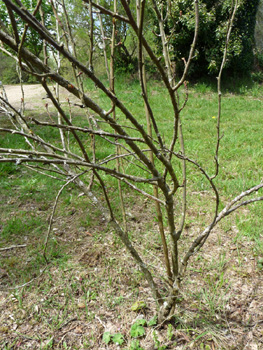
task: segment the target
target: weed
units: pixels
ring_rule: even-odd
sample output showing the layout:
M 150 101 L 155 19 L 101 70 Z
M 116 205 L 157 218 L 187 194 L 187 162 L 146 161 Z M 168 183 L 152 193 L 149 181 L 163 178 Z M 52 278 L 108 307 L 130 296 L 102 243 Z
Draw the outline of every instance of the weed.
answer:
M 130 346 L 129 350 L 144 350 L 140 345 L 140 344 L 139 340 L 132 340 Z
M 145 334 L 145 330 L 144 326 L 148 323 L 147 322 L 145 319 L 138 319 L 131 327 L 130 334 L 132 338 L 136 338 L 141 337 Z
M 170 342 L 174 337 L 174 330 L 172 325 L 170 324 L 168 324 L 167 331 L 167 337 Z
M 168 347 L 164 345 L 163 344 L 162 346 L 159 340 L 156 332 L 154 330 L 153 332 L 153 339 L 155 344 L 155 348 L 158 350 L 164 350 Z
M 124 336 L 120 333 L 116 333 L 112 335 L 110 332 L 104 332 L 103 337 L 103 342 L 107 343 L 105 344 L 110 344 L 108 343 L 112 342 L 118 345 L 122 345 L 124 342 Z

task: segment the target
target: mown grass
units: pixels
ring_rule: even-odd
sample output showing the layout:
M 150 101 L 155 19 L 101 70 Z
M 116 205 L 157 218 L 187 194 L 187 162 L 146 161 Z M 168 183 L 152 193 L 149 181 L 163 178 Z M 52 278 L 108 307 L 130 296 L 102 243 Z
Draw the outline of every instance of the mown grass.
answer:
M 74 185 L 69 185 L 61 195 L 48 248 L 49 268 L 42 277 L 41 272 L 46 265 L 42 252 L 50 214 L 55 197 L 62 183 L 36 173 L 17 165 L 0 163 L 0 195 L 1 201 L 0 248 L 12 245 L 26 244 L 25 248 L 4 252 L 0 258 L 1 268 L 8 272 L 9 279 L 3 282 L 5 287 L 23 284 L 40 275 L 38 280 L 26 287 L 14 290 L 11 302 L 13 306 L 13 316 L 21 332 L 27 334 L 23 326 L 27 323 L 32 331 L 41 325 L 41 332 L 30 336 L 33 347 L 44 349 L 75 349 L 118 348 L 113 339 L 114 335 L 120 333 L 125 341 L 120 349 L 145 349 L 145 338 L 133 339 L 130 334 L 131 325 L 136 317 L 130 312 L 130 306 L 138 300 L 145 299 L 146 284 L 136 266 L 125 253 L 119 240 L 109 229 L 97 210 L 78 191 Z M 191 344 L 197 349 L 213 349 L 214 344 L 220 349 L 229 349 L 222 339 L 226 325 L 223 316 L 231 298 L 231 290 L 236 285 L 230 274 L 225 273 L 226 269 L 232 269 L 249 283 L 251 275 L 244 271 L 244 265 L 252 256 L 258 270 L 262 271 L 263 242 L 263 203 L 256 203 L 225 220 L 220 227 L 220 232 L 214 237 L 207 250 L 196 255 L 189 270 L 191 277 L 186 284 L 190 297 L 183 294 L 180 303 L 184 312 L 179 311 L 172 324 L 172 329 L 167 326 L 161 333 L 145 325 L 148 339 L 158 348 L 175 348 L 183 334 L 185 347 Z M 245 189 L 260 182 L 263 177 L 263 160 L 262 87 L 255 85 L 250 88 L 241 85 L 234 95 L 229 88 L 224 92 L 221 131 L 223 135 L 219 154 L 220 168 L 217 185 L 221 193 L 221 205 Z M 214 157 L 216 134 L 217 96 L 213 86 L 203 83 L 189 87 L 189 100 L 182 114 L 186 151 L 187 155 L 201 164 L 210 175 L 215 170 Z M 129 215 L 130 233 L 136 247 L 149 262 L 153 271 L 158 271 L 162 263 L 161 245 L 160 238 L 156 232 L 156 216 L 150 204 L 134 194 L 123 184 L 126 207 Z M 187 165 L 189 195 L 186 224 L 188 228 L 180 249 L 183 250 L 198 230 L 208 222 L 214 207 L 209 185 L 194 166 Z M 161 131 L 167 143 L 172 133 L 171 115 L 172 111 L 167 94 L 157 82 L 152 82 L 149 88 L 150 101 Z M 121 99 L 139 120 L 144 123 L 144 108 L 140 100 L 140 90 L 138 82 L 122 78 L 116 81 L 116 89 Z M 0 344 L 7 350 L 26 340 L 18 333 L 11 336 L 10 323 L 6 321 L 0 330 Z M 121 211 L 116 190 L 118 181 L 102 174 L 107 183 L 107 188 L 117 215 L 121 221 Z M 1 147 L 24 147 L 24 141 L 19 137 L 0 135 Z M 97 159 L 114 153 L 114 148 L 97 138 Z M 96 100 L 106 109 L 110 109 L 110 103 L 91 83 L 86 84 Z M 51 128 L 41 129 L 37 126 L 31 126 L 35 132 L 40 131 L 42 137 L 56 142 L 58 132 Z M 114 316 L 118 325 L 111 330 L 111 339 L 108 345 L 101 340 L 109 320 Z M 70 339 L 61 330 L 71 320 L 78 323 L 76 334 Z M 79 114 L 75 120 L 76 124 L 87 126 L 85 115 Z M 146 320 L 153 316 L 153 311 L 140 310 Z M 174 167 L 181 178 L 181 163 L 175 160 Z M 102 200 L 99 186 L 95 181 L 94 188 Z M 129 168 L 132 174 L 140 175 L 138 168 Z M 89 144 L 88 135 L 81 135 L 83 142 Z M 180 197 L 175 206 L 180 213 Z M 252 246 L 246 246 L 245 242 L 252 242 Z M 131 126 L 125 119 L 122 124 Z M 72 150 L 78 149 L 73 142 Z M 180 98 L 182 104 L 184 96 L 183 92 Z M 53 335 L 59 333 L 59 340 Z M 4 342 L 9 336 L 11 341 Z M 96 327 L 89 326 L 96 323 Z

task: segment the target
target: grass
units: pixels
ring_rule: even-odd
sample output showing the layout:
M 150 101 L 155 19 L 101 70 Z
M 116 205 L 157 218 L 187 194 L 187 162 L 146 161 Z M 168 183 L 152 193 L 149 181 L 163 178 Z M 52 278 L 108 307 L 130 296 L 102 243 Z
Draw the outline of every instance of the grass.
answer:
M 148 323 L 153 317 L 154 302 L 139 270 L 127 254 L 120 241 L 102 219 L 96 208 L 71 184 L 61 194 L 48 249 L 49 267 L 41 274 L 46 265 L 42 252 L 48 223 L 55 197 L 62 183 L 35 173 L 17 165 L 0 163 L 0 198 L 1 202 L 0 225 L 0 248 L 21 244 L 27 246 L 1 252 L 0 261 L 1 269 L 7 273 L 0 278 L 1 288 L 6 291 L 0 293 L 0 346 L 4 349 L 109 349 L 146 350 L 150 345 L 158 349 L 243 349 L 248 339 L 244 333 L 261 319 L 261 287 L 256 287 L 262 271 L 263 247 L 262 241 L 263 213 L 263 203 L 254 204 L 229 217 L 214 231 L 205 248 L 193 258 L 174 318 L 160 328 Z M 217 183 L 222 195 L 222 204 L 246 188 L 256 184 L 263 178 L 261 145 L 263 140 L 262 111 L 262 87 L 258 85 L 249 87 L 236 85 L 234 95 L 229 87 L 224 91 L 222 125 L 223 136 L 220 151 L 220 173 Z M 217 94 L 206 82 L 189 87 L 189 103 L 182 114 L 185 137 L 186 151 L 189 157 L 199 161 L 211 175 L 214 170 L 214 155 L 216 136 Z M 159 277 L 163 259 L 154 210 L 150 202 L 133 194 L 127 187 L 123 186 L 131 234 L 136 248 L 149 264 L 161 288 L 165 288 Z M 195 167 L 188 165 L 188 192 L 187 229 L 179 251 L 184 250 L 200 229 L 208 222 L 213 206 L 210 189 Z M 149 95 L 162 132 L 168 141 L 173 127 L 166 124 L 171 118 L 171 111 L 166 94 L 157 82 L 152 82 L 149 88 Z M 116 89 L 125 103 L 143 124 L 143 106 L 137 102 L 140 94 L 138 82 L 121 77 L 116 82 Z M 116 192 L 117 181 L 104 175 L 107 180 L 109 194 L 117 214 L 121 217 L 119 202 Z M 0 142 L 7 147 L 24 147 L 22 138 L 0 135 Z M 145 319 L 142 336 L 135 338 L 131 336 L 132 325 L 140 319 Z M 115 151 L 103 142 L 98 141 L 98 160 Z M 262 330 L 260 322 L 253 330 L 251 344 L 262 344 Z M 105 109 L 109 109 L 109 101 L 97 90 L 90 93 Z M 56 132 L 50 128 L 41 130 L 41 137 L 56 140 Z M 139 300 L 146 306 L 133 312 L 131 308 Z M 31 284 L 10 291 L 5 288 L 29 283 L 32 279 L 37 278 Z M 87 125 L 86 117 L 79 114 L 76 121 L 81 125 Z M 175 161 L 174 166 L 180 175 L 180 163 Z M 140 174 L 137 168 L 128 169 L 134 174 Z M 102 340 L 104 333 L 108 334 L 108 343 Z M 176 204 L 176 209 L 180 211 L 180 198 Z M 83 134 L 82 139 L 88 144 L 87 136 Z M 100 192 L 99 185 L 95 183 L 95 189 Z

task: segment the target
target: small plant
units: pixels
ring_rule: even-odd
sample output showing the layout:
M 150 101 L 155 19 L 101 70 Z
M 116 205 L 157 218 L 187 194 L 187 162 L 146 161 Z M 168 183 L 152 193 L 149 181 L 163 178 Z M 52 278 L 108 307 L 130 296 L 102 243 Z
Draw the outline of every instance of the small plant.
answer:
M 144 326 L 148 325 L 147 324 L 147 321 L 144 319 L 138 319 L 131 327 L 130 334 L 132 338 L 136 338 L 141 337 L 145 334 L 145 330 Z
M 130 346 L 129 350 L 144 350 L 140 345 L 140 344 L 139 340 L 133 340 L 130 345 Z
M 171 324 L 168 324 L 167 333 L 167 337 L 170 342 L 172 340 L 174 336 L 173 327 Z
M 262 270 L 263 270 L 263 257 L 261 258 L 259 258 L 257 264 L 259 269 Z
M 118 345 L 122 345 L 124 342 L 124 338 L 123 334 L 119 333 L 112 334 L 109 332 L 104 332 L 103 337 L 103 342 L 107 344 L 110 344 L 108 343 L 112 342 Z
M 168 347 L 165 345 L 161 345 L 160 341 L 159 340 L 156 332 L 154 330 L 153 333 L 153 339 L 155 344 L 155 348 L 158 350 L 164 350 Z
M 157 316 L 155 316 L 149 320 L 147 324 L 150 328 L 151 327 L 157 325 Z
M 143 301 L 137 301 L 131 306 L 131 310 L 134 311 L 138 311 L 146 307 L 146 303 Z

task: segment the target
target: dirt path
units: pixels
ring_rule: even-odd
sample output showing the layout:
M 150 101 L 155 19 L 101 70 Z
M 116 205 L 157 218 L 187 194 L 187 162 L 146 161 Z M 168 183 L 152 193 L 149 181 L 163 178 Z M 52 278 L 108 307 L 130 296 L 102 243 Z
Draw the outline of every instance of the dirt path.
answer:
M 31 110 L 45 108 L 44 106 L 47 101 L 45 98 L 46 94 L 45 90 L 43 89 L 42 85 L 38 84 L 33 84 L 29 85 L 24 85 L 23 88 L 24 89 L 25 105 L 26 110 Z M 8 98 L 9 103 L 16 108 L 19 108 L 21 103 L 22 94 L 20 85 L 4 85 L 5 90 Z M 70 95 L 70 99 L 73 100 L 72 95 L 65 89 L 60 87 L 60 98 L 61 102 L 65 101 Z
M 30 109 L 34 109 L 35 108 L 39 105 L 39 101 L 45 96 L 45 92 L 42 86 L 38 84 L 33 84 L 29 85 L 25 85 L 23 86 L 25 99 L 26 108 Z M 15 108 L 19 108 L 20 106 L 22 95 L 21 89 L 20 85 L 4 85 L 5 90 L 8 98 L 9 103 L 13 105 Z

